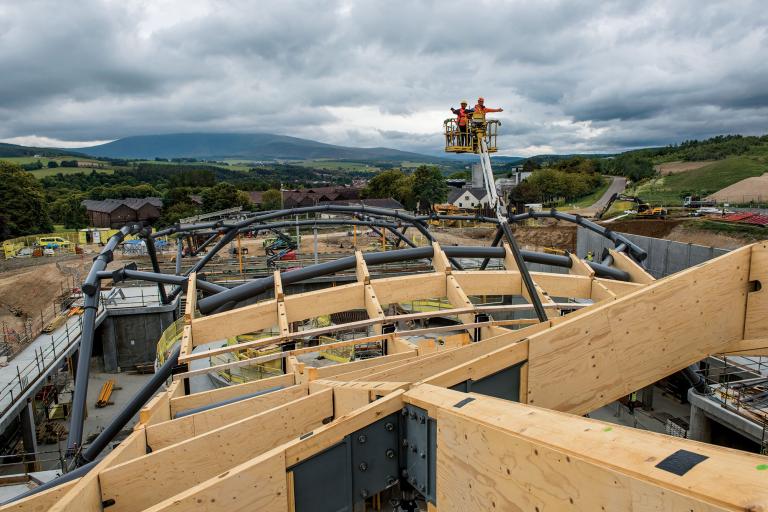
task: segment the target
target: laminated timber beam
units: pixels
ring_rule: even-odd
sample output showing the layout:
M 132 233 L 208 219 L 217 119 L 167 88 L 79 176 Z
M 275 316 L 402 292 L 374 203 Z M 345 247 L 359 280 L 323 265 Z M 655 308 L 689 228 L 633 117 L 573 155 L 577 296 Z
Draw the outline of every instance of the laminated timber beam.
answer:
M 366 290 L 376 296 L 380 306 L 426 298 L 447 296 L 446 274 L 441 272 L 369 280 L 367 285 L 364 281 L 317 291 L 285 296 L 285 310 L 288 322 L 302 321 L 321 315 L 356 309 L 367 309 L 371 302 L 366 302 Z M 231 311 L 192 319 L 192 338 L 195 346 L 243 334 L 270 328 L 279 324 L 277 300 L 271 299 Z M 522 290 L 520 273 L 514 270 L 508 271 L 452 271 L 451 274 L 467 296 L 482 295 L 522 295 Z M 560 297 L 591 298 L 593 280 L 587 276 L 532 272 L 531 275 L 538 284 L 552 296 Z M 594 279 L 618 294 L 628 293 L 643 286 L 638 284 L 602 279 Z M 372 307 L 373 316 L 359 325 L 377 325 L 381 318 Z M 227 350 L 237 350 L 251 345 L 240 344 Z M 455 301 L 463 303 L 463 298 L 457 297 Z M 189 355 L 185 360 L 201 355 Z M 281 337 L 272 337 L 278 342 Z M 302 333 L 292 333 L 299 337 Z
M 428 385 L 419 385 L 407 392 L 398 390 L 306 434 L 286 442 L 199 483 L 195 483 L 145 509 L 152 512 L 175 512 L 195 509 L 230 511 L 262 510 L 303 512 L 308 509 L 297 507 L 296 496 L 302 482 L 295 468 L 322 454 L 355 433 L 411 406 L 424 410 L 436 425 L 435 442 L 424 447 L 434 454 L 435 495 L 430 506 L 432 510 L 449 511 L 484 510 L 572 510 L 576 511 L 611 510 L 686 510 L 709 511 L 762 510 L 768 503 L 768 492 L 762 472 L 754 470 L 766 462 L 766 457 L 520 404 L 476 394 L 468 394 Z M 333 481 L 341 481 L 360 469 L 351 465 L 332 475 Z M 322 510 L 319 495 L 312 510 Z
M 254 415 L 120 464 L 99 473 L 102 501 L 108 500 L 115 503 L 110 507 L 110 512 L 126 512 L 141 511 L 167 498 L 261 454 L 276 446 L 295 438 L 320 426 L 326 418 L 333 417 L 333 391 L 325 390 Z M 272 425 L 269 429 L 259 428 L 267 424 Z
M 762 510 L 768 501 L 764 475 L 754 469 L 765 462 L 765 457 L 551 411 L 474 394 L 468 395 L 424 384 L 404 394 L 404 401 L 425 409 L 437 421 L 436 506 L 442 512 L 476 510 L 573 510 L 578 511 L 611 510 Z M 675 473 L 660 467 L 665 460 L 679 458 L 680 449 L 690 453 L 698 463 Z
M 760 244 L 743 248 L 651 284 L 618 287 L 612 297 L 552 324 L 549 320 L 514 332 L 493 326 L 494 335 L 478 343 L 420 356 L 407 352 L 402 359 L 381 359 L 381 368 L 369 360 L 354 363 L 334 374 L 320 375 L 322 368 L 315 369 L 315 392 L 302 399 L 309 400 L 326 392 L 343 399 L 338 416 L 331 399 L 332 422 L 277 441 L 262 450 L 247 445 L 248 457 L 230 455 L 232 448 L 217 449 L 228 439 L 214 437 L 225 428 L 233 434 L 246 418 L 193 437 L 180 433 L 176 442 L 148 455 L 146 430 L 162 423 L 158 421 L 138 428 L 142 435 L 121 463 L 109 467 L 98 465 L 55 504 L 53 511 L 101 510 L 102 501 L 109 510 L 121 510 L 115 495 L 153 494 L 128 510 L 184 510 L 204 503 L 208 510 L 248 510 L 256 504 L 265 509 L 281 510 L 290 508 L 294 486 L 291 468 L 331 447 L 350 434 L 411 403 L 434 412 L 436 419 L 477 413 L 480 401 L 498 414 L 491 418 L 472 417 L 455 427 L 456 436 L 499 442 L 488 458 L 461 459 L 492 451 L 487 444 L 465 445 L 451 455 L 454 466 L 444 466 L 441 480 L 440 458 L 451 437 L 442 437 L 443 451 L 438 442 L 438 509 L 454 510 L 481 509 L 487 495 L 498 505 L 522 499 L 536 507 L 557 508 L 559 504 L 589 511 L 606 501 L 606 509 L 641 509 L 646 504 L 668 510 L 758 510 L 768 505 L 764 494 L 754 491 L 755 468 L 768 459 L 604 424 L 577 417 L 709 355 L 737 348 L 755 349 L 762 336 L 745 337 L 745 332 L 760 333 L 766 305 L 761 280 L 766 279 L 766 245 Z M 521 402 L 529 401 L 534 407 L 441 389 L 460 398 L 449 406 L 437 403 L 438 393 L 421 382 L 450 387 L 463 380 L 487 378 L 512 364 L 520 369 Z M 270 379 L 188 396 L 167 396 L 152 418 L 213 403 L 275 385 L 278 380 Z M 656 466 L 679 449 L 708 457 L 684 475 L 674 475 Z M 482 495 L 439 488 L 442 480 L 459 489 L 469 474 L 496 487 Z M 599 426 L 601 434 L 618 430 L 622 440 L 603 435 L 602 439 L 611 452 L 592 450 L 584 421 Z M 187 462 L 221 455 L 220 459 L 194 478 L 189 478 Z M 722 497 L 702 490 L 702 482 L 710 480 L 715 467 L 726 485 L 717 488 Z M 284 429 L 279 421 L 269 421 L 242 443 L 261 443 L 262 432 Z M 505 460 L 522 461 L 509 470 L 529 472 L 509 479 L 492 465 Z M 570 285 L 585 278 L 593 295 L 597 279 L 568 274 Z M 171 486 L 156 493 L 155 478 L 171 478 Z M 166 450 L 178 457 L 156 466 L 148 460 L 159 461 Z M 296 385 L 296 374 L 281 375 L 283 386 Z M 569 444 L 554 445 L 560 427 Z M 290 411 L 293 401 L 265 412 Z M 119 479 L 117 470 L 131 469 Z M 663 451 L 655 441 L 664 439 Z M 141 474 L 139 467 L 155 472 Z M 436 272 L 426 279 L 441 278 Z M 421 389 L 427 398 L 414 394 Z M 450 273 L 458 280 L 460 271 Z M 519 445 L 530 449 L 517 452 Z

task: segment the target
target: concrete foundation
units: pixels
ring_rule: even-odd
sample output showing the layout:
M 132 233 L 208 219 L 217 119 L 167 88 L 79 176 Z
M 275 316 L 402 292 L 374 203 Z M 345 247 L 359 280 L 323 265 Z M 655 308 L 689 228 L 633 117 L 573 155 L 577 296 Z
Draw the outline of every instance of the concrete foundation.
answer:
M 762 426 L 724 407 L 719 403 L 713 400 L 708 396 L 697 393 L 692 389 L 688 392 L 688 399 L 691 405 L 689 438 L 698 441 L 719 444 L 724 444 L 715 438 L 714 432 L 725 429 L 740 436 L 750 444 L 754 443 L 756 450 L 762 444 L 764 432 Z M 738 449 L 748 449 L 740 445 L 744 444 L 739 442 Z
M 175 305 L 135 308 L 126 308 L 118 310 L 112 310 L 97 333 L 97 343 L 101 342 L 104 371 L 110 373 L 117 372 L 119 368 L 127 368 L 139 364 L 150 363 L 155 360 L 157 343 L 164 330 L 174 322 L 175 316 Z

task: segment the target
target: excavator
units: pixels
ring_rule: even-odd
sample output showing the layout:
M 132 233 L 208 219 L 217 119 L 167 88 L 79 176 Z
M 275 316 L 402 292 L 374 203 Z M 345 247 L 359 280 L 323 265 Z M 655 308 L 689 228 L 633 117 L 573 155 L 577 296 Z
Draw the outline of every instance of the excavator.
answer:
M 604 214 L 608 211 L 614 202 L 618 200 L 621 201 L 633 202 L 637 205 L 635 209 L 637 211 L 634 214 L 636 218 L 645 219 L 663 219 L 667 217 L 668 213 L 667 208 L 656 206 L 657 207 L 652 206 L 646 201 L 639 197 L 620 194 L 617 193 L 612 195 L 605 207 L 595 215 L 597 219 L 601 219 Z

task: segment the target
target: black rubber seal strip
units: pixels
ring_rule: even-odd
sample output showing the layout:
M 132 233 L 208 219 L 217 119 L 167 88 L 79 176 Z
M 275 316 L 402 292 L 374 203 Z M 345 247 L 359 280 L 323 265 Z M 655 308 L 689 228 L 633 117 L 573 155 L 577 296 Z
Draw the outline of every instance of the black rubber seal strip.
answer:
M 467 404 L 475 400 L 475 398 L 469 397 L 462 400 L 453 406 L 453 407 L 457 408 L 461 408 Z
M 684 475 L 694 467 L 708 458 L 707 456 L 685 450 L 679 450 L 663 460 L 655 466 L 658 468 L 680 476 Z

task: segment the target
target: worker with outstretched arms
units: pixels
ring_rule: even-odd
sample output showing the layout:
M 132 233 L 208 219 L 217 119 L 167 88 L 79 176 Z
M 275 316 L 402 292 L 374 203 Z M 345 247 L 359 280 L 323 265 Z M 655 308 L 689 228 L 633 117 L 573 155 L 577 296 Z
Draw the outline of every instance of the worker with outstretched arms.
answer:
M 472 111 L 473 120 L 478 120 L 485 123 L 485 113 L 503 112 L 503 108 L 492 108 L 484 106 L 484 98 L 479 96 L 477 103 Z
M 479 148 L 479 139 L 485 137 L 486 123 L 486 113 L 491 112 L 502 112 L 503 108 L 491 108 L 485 106 L 483 97 L 479 97 L 477 103 L 472 111 L 472 126 L 475 137 L 473 141 L 473 148 L 476 152 Z
M 466 146 L 469 144 L 468 139 L 469 116 L 473 113 L 472 109 L 467 108 L 468 103 L 467 100 L 462 100 L 459 109 L 450 108 L 451 110 L 457 117 L 456 121 L 459 132 L 459 145 Z

